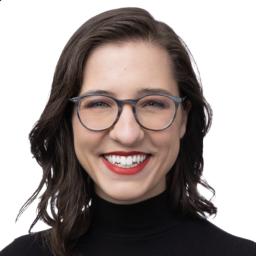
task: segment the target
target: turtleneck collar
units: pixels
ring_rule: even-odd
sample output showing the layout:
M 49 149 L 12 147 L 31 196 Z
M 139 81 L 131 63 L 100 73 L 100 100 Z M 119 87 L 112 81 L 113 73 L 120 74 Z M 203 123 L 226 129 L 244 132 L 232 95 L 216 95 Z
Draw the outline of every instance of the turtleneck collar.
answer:
M 91 205 L 93 220 L 92 218 L 91 226 L 93 230 L 102 234 L 109 236 L 121 238 L 136 238 L 154 235 L 170 229 L 182 223 L 171 215 L 169 204 L 170 201 L 167 190 L 158 195 L 149 199 L 133 204 L 126 205 L 122 204 L 117 204 L 109 202 L 100 197 L 93 191 Z

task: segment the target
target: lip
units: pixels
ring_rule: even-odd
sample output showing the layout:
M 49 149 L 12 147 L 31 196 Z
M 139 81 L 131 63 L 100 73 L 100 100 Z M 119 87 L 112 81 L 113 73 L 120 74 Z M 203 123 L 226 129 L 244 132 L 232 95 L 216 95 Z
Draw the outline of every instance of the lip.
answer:
M 128 168 L 124 168 L 114 165 L 106 160 L 103 156 L 102 154 L 101 157 L 101 158 L 103 162 L 109 170 L 117 174 L 122 175 L 133 175 L 138 173 L 142 171 L 149 162 L 151 159 L 151 155 L 144 161 L 138 165 L 134 167 Z M 129 153 L 131 153 L 130 151 Z M 143 154 L 145 154 L 144 152 Z
M 111 152 L 103 154 L 101 155 L 113 155 L 128 156 L 141 154 L 144 155 L 151 155 L 148 153 L 136 151 L 125 152 L 123 151 L 114 151 L 116 152 Z

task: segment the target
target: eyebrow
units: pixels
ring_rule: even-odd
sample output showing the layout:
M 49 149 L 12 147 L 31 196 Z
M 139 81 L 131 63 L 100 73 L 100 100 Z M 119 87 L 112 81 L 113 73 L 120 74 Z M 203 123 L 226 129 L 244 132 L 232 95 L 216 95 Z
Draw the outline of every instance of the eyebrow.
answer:
M 146 94 L 162 94 L 166 94 L 172 96 L 173 96 L 173 94 L 166 90 L 161 88 L 144 88 L 137 91 L 137 95 L 138 97 Z M 109 95 L 113 97 L 117 96 L 113 92 L 105 90 L 101 90 L 97 89 L 99 90 L 90 90 L 84 93 L 82 96 L 89 94 L 104 94 Z

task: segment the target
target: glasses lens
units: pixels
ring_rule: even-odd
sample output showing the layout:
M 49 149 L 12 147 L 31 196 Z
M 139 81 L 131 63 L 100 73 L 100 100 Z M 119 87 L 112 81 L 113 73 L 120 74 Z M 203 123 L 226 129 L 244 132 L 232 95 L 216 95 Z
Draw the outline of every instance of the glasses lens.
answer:
M 147 96 L 140 99 L 136 106 L 136 111 L 137 117 L 140 123 L 145 127 L 149 129 L 155 130 L 159 130 L 164 128 L 168 126 L 172 121 L 174 117 L 175 113 L 175 103 L 172 99 L 165 96 L 153 95 L 151 96 Z
M 87 128 L 95 130 L 100 130 L 105 129 L 109 127 L 113 124 L 116 119 L 118 112 L 118 106 L 114 100 L 108 97 L 95 95 L 96 96 L 90 96 L 82 98 L 79 104 L 79 115 L 82 122 Z

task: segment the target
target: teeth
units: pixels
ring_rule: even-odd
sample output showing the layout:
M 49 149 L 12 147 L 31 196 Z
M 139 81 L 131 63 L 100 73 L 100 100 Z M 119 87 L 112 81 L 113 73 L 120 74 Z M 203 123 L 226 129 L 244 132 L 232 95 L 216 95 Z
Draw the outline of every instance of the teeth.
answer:
M 147 158 L 147 155 L 137 155 L 125 157 L 126 156 L 108 155 L 103 155 L 105 156 L 103 157 L 111 163 L 124 168 L 130 168 L 136 166 L 142 162 Z
M 126 165 L 127 161 L 126 162 L 126 157 L 122 156 L 121 157 L 121 165 Z M 110 162 L 113 163 L 115 162 Z
M 133 161 L 133 160 L 132 156 L 128 156 L 126 160 L 127 160 L 126 165 L 132 165 Z

